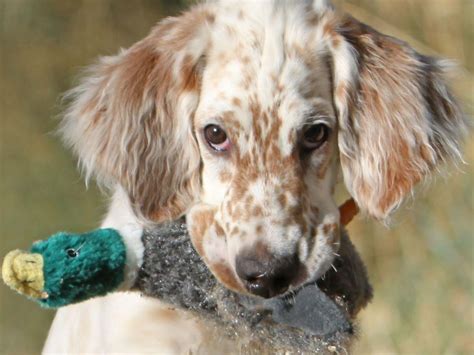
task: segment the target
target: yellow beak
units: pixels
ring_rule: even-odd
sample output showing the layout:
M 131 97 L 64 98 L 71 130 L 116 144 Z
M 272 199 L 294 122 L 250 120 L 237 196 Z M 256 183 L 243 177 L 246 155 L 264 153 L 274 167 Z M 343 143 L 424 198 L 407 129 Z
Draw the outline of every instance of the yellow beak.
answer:
M 47 293 L 44 290 L 43 255 L 30 253 L 19 250 L 15 250 L 8 253 L 4 259 L 2 267 L 2 277 L 5 283 L 10 287 L 20 293 L 33 298 L 39 298 L 43 299 L 48 297 Z

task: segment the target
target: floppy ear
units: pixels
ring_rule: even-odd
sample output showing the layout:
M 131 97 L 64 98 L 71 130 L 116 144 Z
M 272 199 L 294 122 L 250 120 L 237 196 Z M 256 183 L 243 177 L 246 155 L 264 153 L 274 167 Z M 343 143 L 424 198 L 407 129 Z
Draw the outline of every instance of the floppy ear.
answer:
M 199 99 L 200 76 L 204 62 L 203 58 L 208 42 L 208 23 L 213 21 L 211 14 L 199 7 L 177 18 L 168 18 L 158 24 L 146 38 L 116 56 L 103 58 L 89 72 L 78 87 L 69 93 L 71 103 L 62 123 L 61 132 L 65 141 L 77 154 L 88 177 L 95 175 L 99 183 L 112 186 L 118 183 L 127 191 L 136 210 L 143 216 L 154 221 L 175 218 L 184 213 L 196 195 L 200 183 L 199 178 L 200 156 L 193 134 L 192 118 Z
M 361 208 L 376 218 L 383 219 L 402 202 L 403 198 L 412 191 L 413 186 L 425 177 L 441 162 L 460 158 L 459 145 L 465 126 L 464 117 L 449 90 L 443 77 L 443 63 L 436 59 L 418 54 L 405 43 L 384 35 L 348 16 L 336 17 L 324 24 L 324 32 L 332 53 L 334 85 L 334 103 L 338 112 L 339 128 L 338 137 L 341 163 L 346 186 Z

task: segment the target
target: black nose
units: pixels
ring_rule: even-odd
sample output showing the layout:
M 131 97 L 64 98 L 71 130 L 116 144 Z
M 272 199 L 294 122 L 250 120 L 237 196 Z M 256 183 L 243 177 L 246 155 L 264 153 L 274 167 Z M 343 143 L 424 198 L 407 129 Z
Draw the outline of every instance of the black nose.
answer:
M 286 256 L 282 257 L 272 256 L 266 252 L 265 254 L 252 252 L 241 252 L 236 259 L 236 272 L 250 293 L 266 298 L 273 297 L 282 294 L 287 291 L 292 281 L 295 279 L 298 272 L 299 262 L 297 255 Z

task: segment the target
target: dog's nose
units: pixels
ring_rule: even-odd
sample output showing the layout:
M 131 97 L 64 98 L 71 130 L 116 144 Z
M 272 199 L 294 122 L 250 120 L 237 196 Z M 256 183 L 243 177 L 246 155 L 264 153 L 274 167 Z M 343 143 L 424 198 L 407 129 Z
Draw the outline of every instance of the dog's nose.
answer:
M 266 298 L 277 296 L 286 292 L 292 282 L 298 273 L 299 261 L 297 255 L 293 255 L 284 257 L 272 257 L 269 255 L 258 255 L 252 252 L 245 252 L 239 254 L 236 259 L 236 270 L 237 274 L 244 284 L 250 293 Z

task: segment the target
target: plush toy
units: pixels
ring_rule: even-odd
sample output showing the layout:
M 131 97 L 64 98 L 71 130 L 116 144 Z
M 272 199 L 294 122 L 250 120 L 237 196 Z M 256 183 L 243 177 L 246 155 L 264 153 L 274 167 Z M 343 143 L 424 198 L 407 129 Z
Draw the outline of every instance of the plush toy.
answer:
M 364 266 L 344 230 L 341 237 L 341 246 L 335 264 L 336 268 L 330 270 L 319 280 L 296 291 L 289 296 L 267 299 L 236 294 L 226 289 L 216 281 L 192 246 L 185 224 L 181 220 L 146 230 L 141 238 L 144 250 L 142 263 L 133 284 L 127 283 L 127 243 L 117 231 L 112 229 L 100 229 L 84 234 L 57 233 L 44 241 L 35 242 L 29 252 L 16 250 L 9 253 L 4 260 L 2 270 L 3 281 L 10 287 L 36 301 L 45 307 L 56 308 L 119 290 L 138 290 L 145 294 L 162 300 L 173 306 L 188 310 L 206 319 L 227 336 L 246 340 L 242 347 L 265 340 L 266 348 L 308 351 L 345 348 L 352 338 L 354 333 L 352 321 L 360 308 L 366 305 L 372 294 Z M 341 218 L 350 220 L 356 212 L 352 204 L 346 204 L 341 207 Z
M 119 233 L 112 229 L 99 229 L 88 233 L 75 234 L 60 232 L 43 241 L 35 242 L 29 252 L 15 250 L 7 254 L 3 262 L 2 273 L 4 282 L 12 288 L 38 302 L 45 307 L 58 307 L 78 302 L 116 290 L 124 280 L 124 267 L 126 263 L 126 247 Z

